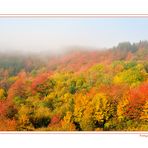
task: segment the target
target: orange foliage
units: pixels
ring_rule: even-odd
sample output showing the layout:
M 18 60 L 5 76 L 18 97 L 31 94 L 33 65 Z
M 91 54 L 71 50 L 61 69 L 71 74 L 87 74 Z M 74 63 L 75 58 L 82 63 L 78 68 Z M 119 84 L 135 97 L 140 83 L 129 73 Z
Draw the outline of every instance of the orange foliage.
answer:
M 148 99 L 148 83 L 145 83 L 141 85 L 137 88 L 135 88 L 130 91 L 129 98 L 128 97 L 129 101 L 129 107 L 127 112 L 127 116 L 131 118 L 132 119 L 134 118 L 135 119 L 139 118 L 142 110 L 143 108 L 143 106 Z
M 51 74 L 52 73 L 46 73 L 48 72 L 40 74 L 36 77 L 35 78 L 33 81 L 31 86 L 33 90 L 36 90 L 38 85 L 41 84 L 42 84 L 48 79 Z
M 25 72 L 21 72 L 20 74 L 19 72 L 18 78 L 13 84 L 8 91 L 8 95 L 7 99 L 11 104 L 12 102 L 12 98 L 13 100 L 14 96 L 18 95 L 23 96 L 24 95 L 24 91 L 23 91 L 25 87 L 25 85 L 26 73 Z
M 4 115 L 8 106 L 6 103 L 6 101 L 0 101 L 0 114 L 1 116 Z
M 16 131 L 16 121 L 15 120 L 5 119 L 1 118 L 0 121 L 0 131 Z

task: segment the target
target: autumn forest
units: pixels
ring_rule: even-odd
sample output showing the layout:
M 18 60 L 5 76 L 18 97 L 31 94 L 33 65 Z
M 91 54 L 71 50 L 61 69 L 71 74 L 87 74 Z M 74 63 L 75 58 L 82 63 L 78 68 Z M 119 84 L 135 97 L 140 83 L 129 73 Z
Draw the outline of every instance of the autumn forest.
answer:
M 148 41 L 140 41 L 137 43 L 123 42 L 114 47 L 103 50 L 93 50 L 77 48 L 60 54 L 34 54 L 10 53 L 3 51 L 0 52 L 0 131 L 148 131 Z

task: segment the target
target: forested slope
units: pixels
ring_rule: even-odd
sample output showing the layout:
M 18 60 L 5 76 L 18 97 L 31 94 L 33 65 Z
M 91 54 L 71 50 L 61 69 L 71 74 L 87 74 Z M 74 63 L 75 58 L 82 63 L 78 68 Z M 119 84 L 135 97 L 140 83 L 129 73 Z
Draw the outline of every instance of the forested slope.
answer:
M 63 54 L 51 55 L 48 53 L 45 57 L 37 55 L 26 55 L 7 53 L 1 53 L 0 56 L 0 130 L 19 130 L 17 131 L 28 130 L 67 131 L 95 131 L 105 130 L 114 131 L 147 131 L 148 129 L 148 49 L 148 41 L 139 41 L 141 42 L 132 44 L 128 42 L 121 43 L 116 47 L 104 50 L 85 50 L 77 49 L 66 52 Z

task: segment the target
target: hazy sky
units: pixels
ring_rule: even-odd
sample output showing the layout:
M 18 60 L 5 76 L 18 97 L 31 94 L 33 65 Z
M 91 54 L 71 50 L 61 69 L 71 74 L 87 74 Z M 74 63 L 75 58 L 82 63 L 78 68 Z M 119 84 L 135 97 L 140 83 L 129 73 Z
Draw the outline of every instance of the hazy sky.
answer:
M 120 42 L 127 41 L 134 42 L 138 42 L 141 40 L 148 40 L 148 18 L 0 18 L 0 50 L 8 50 L 12 49 L 19 50 L 40 51 L 44 50 L 61 51 L 65 48 L 74 46 L 87 47 L 97 48 L 104 47 L 111 47 L 118 44 Z

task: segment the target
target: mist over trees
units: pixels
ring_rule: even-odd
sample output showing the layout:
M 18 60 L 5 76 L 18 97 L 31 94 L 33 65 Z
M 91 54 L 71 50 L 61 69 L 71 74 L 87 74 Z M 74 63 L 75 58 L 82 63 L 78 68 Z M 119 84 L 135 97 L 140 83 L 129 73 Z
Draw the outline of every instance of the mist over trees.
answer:
M 148 131 L 147 121 L 148 123 L 148 41 L 141 41 L 138 43 L 123 42 L 112 48 L 104 50 L 75 49 L 64 51 L 64 53 L 52 53 L 48 52 L 40 53 L 28 53 L 0 51 L 0 130 L 3 131 L 66 131 Z

